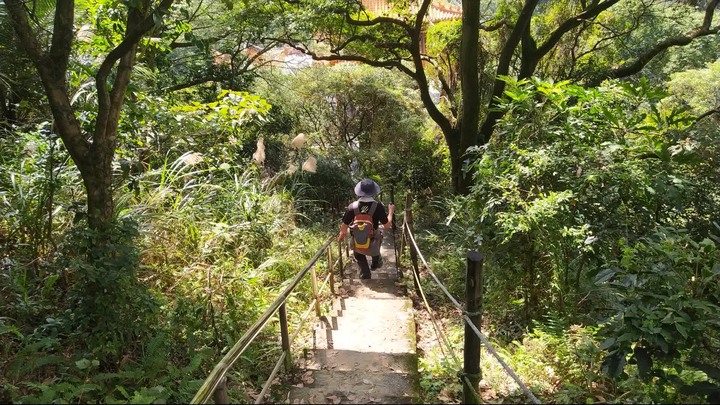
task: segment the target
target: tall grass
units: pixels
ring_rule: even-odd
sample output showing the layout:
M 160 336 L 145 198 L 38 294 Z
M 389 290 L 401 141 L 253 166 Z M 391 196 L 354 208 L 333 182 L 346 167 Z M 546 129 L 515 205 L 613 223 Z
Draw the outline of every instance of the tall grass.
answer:
M 74 222 L 83 228 L 80 187 L 79 177 L 71 164 L 61 174 L 55 165 L 53 179 L 64 182 L 62 192 L 55 190 L 52 241 L 37 245 L 54 254 L 44 258 L 46 278 L 34 278 L 27 273 L 29 258 L 38 257 L 37 248 L 19 256 L 20 247 L 47 235 L 47 216 L 38 215 L 48 189 L 44 162 L 36 158 L 13 165 L 8 161 L 3 162 L 2 171 L 0 243 L 17 247 L 3 256 L 0 271 L 2 291 L 0 329 L 0 397 L 25 402 L 71 401 L 76 402 L 114 402 L 188 401 L 216 360 L 254 322 L 276 296 L 285 281 L 301 269 L 327 236 L 316 229 L 298 229 L 292 195 L 274 178 L 263 178 L 257 167 L 239 165 L 188 152 L 168 156 L 160 165 L 132 175 L 116 171 L 116 223 L 135 224 L 119 232 L 114 254 L 106 252 L 111 259 L 98 261 L 100 268 L 78 259 L 81 248 L 69 234 Z M 126 293 L 98 302 L 110 307 L 107 329 L 94 331 L 80 320 L 93 318 L 68 303 L 81 303 L 88 288 L 106 288 L 102 278 L 110 269 L 119 277 L 130 277 Z M 269 374 L 277 347 L 276 325 L 269 326 L 232 375 L 252 386 Z M 125 319 L 127 305 L 142 312 Z M 291 317 L 306 308 L 289 307 Z M 302 284 L 300 294 L 307 297 L 309 286 Z M 50 384 L 38 384 L 50 375 L 54 378 Z M 112 348 L 111 352 L 97 352 L 96 348 Z M 22 142 L 14 146 L 22 153 Z M 94 309 L 87 301 L 83 308 Z

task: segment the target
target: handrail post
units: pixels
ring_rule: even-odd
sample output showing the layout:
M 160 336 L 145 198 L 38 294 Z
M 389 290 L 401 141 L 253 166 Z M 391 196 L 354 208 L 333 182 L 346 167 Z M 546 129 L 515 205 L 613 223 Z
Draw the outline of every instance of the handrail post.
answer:
M 292 368 L 292 361 L 291 357 L 290 348 L 289 332 L 287 318 L 286 304 L 284 301 L 279 308 L 278 314 L 280 319 L 281 339 L 282 350 L 286 353 L 285 362 L 285 370 L 288 371 Z
M 419 274 L 418 256 L 415 250 L 414 245 L 409 244 L 410 255 L 415 275 L 414 280 L 413 279 L 416 292 L 420 295 L 421 291 L 419 283 L 420 273 Z M 407 225 L 407 229 L 410 233 L 414 235 L 413 230 L 413 219 L 411 206 L 412 204 L 412 196 L 408 193 L 406 200 L 405 217 L 405 221 Z
M 407 212 L 411 207 L 412 202 L 410 192 L 406 196 L 405 207 L 403 215 L 403 223 L 401 231 L 401 241 L 400 248 L 399 252 L 401 257 L 402 256 L 406 242 L 406 238 L 405 231 L 408 218 L 407 217 Z
M 334 271 L 332 259 L 332 249 L 328 246 L 327 253 L 327 267 L 329 275 L 329 279 L 330 289 L 332 294 L 335 295 L 335 290 Z
M 402 279 L 403 275 L 400 260 L 400 254 L 403 250 L 398 250 L 399 247 L 397 243 L 397 228 L 395 216 L 394 211 L 390 219 L 391 223 L 391 228 L 393 235 L 393 240 L 395 260 L 395 264 L 398 274 L 398 278 Z M 390 192 L 390 196 L 391 204 L 395 204 L 394 191 L 394 185 L 391 185 Z
M 213 394 L 213 397 L 215 404 L 230 404 L 227 387 L 227 377 L 223 376 L 215 390 Z
M 338 240 L 338 248 L 339 268 L 339 274 L 341 279 L 342 279 L 344 266 L 342 252 L 342 248 L 343 242 Z
M 318 318 L 321 316 L 320 304 L 319 300 L 318 289 L 318 285 L 316 271 L 315 267 L 314 265 L 311 269 L 312 288 L 312 292 L 314 299 L 315 303 L 314 304 L 316 314 Z
M 481 344 L 480 339 L 466 321 L 464 331 L 464 367 L 463 374 L 471 384 L 469 387 L 463 378 L 463 403 L 474 404 L 479 403 L 479 398 L 476 397 L 476 393 L 479 393 L 478 386 L 482 376 L 482 372 L 480 366 Z M 483 257 L 479 252 L 471 251 L 467 255 L 467 264 L 465 290 L 466 300 L 466 314 L 478 330 L 480 330 L 482 321 L 483 281 Z

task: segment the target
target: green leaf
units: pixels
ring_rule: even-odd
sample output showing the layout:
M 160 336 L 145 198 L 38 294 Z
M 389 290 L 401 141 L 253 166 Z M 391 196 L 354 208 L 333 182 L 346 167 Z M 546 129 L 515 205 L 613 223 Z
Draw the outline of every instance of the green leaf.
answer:
M 10 333 L 16 336 L 18 338 L 22 340 L 23 336 L 19 331 L 19 329 L 13 326 L 8 326 L 0 324 L 0 335 Z
M 117 384 L 115 388 L 122 394 L 125 399 L 130 399 L 130 396 L 124 387 L 118 385 Z
M 80 370 L 84 370 L 89 368 L 91 365 L 91 361 L 88 359 L 82 359 L 75 362 L 76 367 Z
M 616 267 L 612 267 L 607 269 L 606 269 L 597 274 L 594 280 L 595 285 L 596 284 L 600 284 L 609 280 L 618 272 L 622 270 Z
M 703 372 L 708 375 L 708 377 L 712 378 L 720 382 L 720 368 L 707 364 L 695 361 L 689 361 L 687 364 L 702 371 Z
M 152 17 L 153 15 L 153 20 L 155 28 L 159 28 L 163 26 L 163 17 L 161 13 L 157 11 L 154 11 Z
M 599 347 L 600 350 L 606 350 L 614 345 L 617 339 L 614 337 L 610 337 L 606 339 Z
M 618 378 L 622 373 L 626 364 L 626 356 L 627 352 L 624 350 L 619 350 L 612 353 L 605 357 L 602 364 L 602 371 L 614 379 Z
M 688 337 L 688 333 L 686 328 L 681 325 L 681 324 L 676 322 L 675 325 L 675 327 L 682 336 L 687 339 Z

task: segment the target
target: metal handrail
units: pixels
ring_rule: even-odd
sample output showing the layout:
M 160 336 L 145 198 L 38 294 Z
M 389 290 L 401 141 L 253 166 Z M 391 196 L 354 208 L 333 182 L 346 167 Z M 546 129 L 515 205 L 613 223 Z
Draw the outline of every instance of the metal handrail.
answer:
M 256 399 L 255 404 L 260 404 L 269 389 L 283 362 L 289 359 L 289 353 L 284 350 L 281 356 L 276 363 L 276 364 L 270 375 L 263 386 L 260 393 Z M 310 313 L 314 308 L 318 298 L 315 298 L 309 305 L 306 313 L 302 316 L 295 332 L 287 341 L 291 344 L 295 339 L 300 331 Z M 317 291 L 318 296 L 322 293 L 327 284 L 331 279 L 333 275 L 331 271 L 325 278 L 323 283 Z M 339 259 L 330 266 L 331 270 L 334 266 L 339 263 Z M 280 307 L 280 311 L 282 314 L 284 305 Z
M 311 270 L 322 254 L 326 252 L 331 243 L 336 240 L 336 236 L 331 236 L 327 240 L 304 268 L 298 273 L 290 284 L 278 297 L 263 314 L 235 344 L 225 355 L 209 374 L 205 381 L 191 401 L 192 404 L 203 404 L 209 401 L 229 370 L 240 357 L 269 321 L 274 314 L 282 307 L 289 296 L 295 289 L 307 273 Z M 289 353 L 284 351 L 285 356 L 280 360 L 284 360 Z M 275 369 L 273 373 L 278 372 Z
M 534 404 L 542 404 L 520 379 L 512 369 L 508 366 L 494 349 L 488 340 L 473 323 L 467 313 L 462 307 L 460 303 L 452 295 L 430 268 L 418 247 L 412 231 L 411 226 L 407 226 L 407 218 L 404 218 L 403 229 L 403 235 L 407 234 L 410 244 L 409 248 L 415 251 L 425 268 L 439 287 L 452 303 L 454 307 L 462 313 L 463 321 L 469 326 L 482 342 L 486 348 L 498 361 L 502 367 Z M 475 395 L 479 398 L 478 393 L 471 387 Z M 467 380 L 465 382 L 469 384 Z

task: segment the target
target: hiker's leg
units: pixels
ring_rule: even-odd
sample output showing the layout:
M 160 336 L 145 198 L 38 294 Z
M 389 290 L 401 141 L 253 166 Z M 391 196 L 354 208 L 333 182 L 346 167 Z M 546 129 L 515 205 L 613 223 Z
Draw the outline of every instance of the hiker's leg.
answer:
M 372 264 L 371 269 L 374 270 L 382 266 L 382 256 L 380 255 L 376 255 L 378 256 L 372 256 Z
M 354 257 L 357 262 L 360 269 L 360 274 L 361 278 L 370 278 L 370 271 L 367 260 L 366 255 L 355 252 L 354 253 Z
M 383 237 L 383 233 L 381 229 L 376 229 L 372 243 L 374 245 L 374 249 L 371 250 L 372 253 L 377 253 L 372 256 L 372 263 L 371 270 L 374 270 L 382 266 L 382 257 L 380 253 L 380 249 L 382 242 Z

